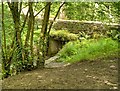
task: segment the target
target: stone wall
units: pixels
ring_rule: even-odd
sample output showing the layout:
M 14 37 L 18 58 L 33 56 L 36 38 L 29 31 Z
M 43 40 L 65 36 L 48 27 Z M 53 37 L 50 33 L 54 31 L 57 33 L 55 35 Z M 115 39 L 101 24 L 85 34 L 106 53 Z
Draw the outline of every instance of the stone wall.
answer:
M 118 28 L 120 25 L 120 24 L 114 23 L 104 23 L 97 21 L 86 21 L 72 20 L 68 20 L 56 19 L 56 20 L 53 25 L 53 28 L 56 30 L 68 30 L 73 33 L 79 33 L 81 31 L 97 31 L 106 32 L 107 30 L 114 29 L 118 29 Z M 42 19 L 38 18 L 36 20 L 38 25 L 41 25 L 42 23 Z M 50 22 L 54 19 L 52 18 L 48 19 L 50 20 Z
M 50 38 L 49 42 L 48 55 L 49 56 L 53 56 L 61 49 L 64 44 L 64 42 L 56 40 L 52 38 Z
M 110 29 L 117 29 L 118 27 L 119 26 L 120 26 L 119 24 L 115 24 L 111 23 L 113 24 L 104 23 L 96 21 L 85 21 L 71 20 L 63 20 L 57 19 L 53 26 L 54 29 L 57 30 L 68 30 L 73 33 L 79 33 L 81 31 L 86 31 L 84 32 L 88 31 L 92 31 L 105 32 Z

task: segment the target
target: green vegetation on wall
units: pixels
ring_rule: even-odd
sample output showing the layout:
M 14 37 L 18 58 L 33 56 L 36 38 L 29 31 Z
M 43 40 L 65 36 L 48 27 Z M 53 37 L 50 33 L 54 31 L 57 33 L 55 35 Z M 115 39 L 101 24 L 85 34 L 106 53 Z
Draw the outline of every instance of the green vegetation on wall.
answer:
M 77 40 L 78 38 L 79 37 L 75 34 L 68 32 L 70 31 L 64 30 L 55 30 L 57 31 L 52 31 L 50 32 L 50 36 L 56 40 L 67 41 Z

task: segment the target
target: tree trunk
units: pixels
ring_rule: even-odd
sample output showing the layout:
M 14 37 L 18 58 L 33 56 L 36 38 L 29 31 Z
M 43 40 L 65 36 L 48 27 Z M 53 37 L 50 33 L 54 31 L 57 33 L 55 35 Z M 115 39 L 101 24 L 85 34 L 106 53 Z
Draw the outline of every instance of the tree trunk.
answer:
M 33 41 L 34 29 L 34 14 L 32 4 L 33 6 L 33 2 L 31 2 L 29 3 L 30 11 L 30 17 L 31 21 L 30 25 L 31 23 L 30 30 L 31 34 L 30 39 L 30 44 L 31 56 L 30 64 L 32 65 L 33 55 Z
M 46 50 L 46 43 L 47 29 L 49 20 L 50 10 L 51 2 L 46 2 L 46 4 L 49 4 L 45 7 L 44 20 L 43 18 L 42 28 L 40 34 L 39 47 L 39 51 L 42 53 L 39 53 L 39 58 L 37 63 L 38 67 L 40 67 L 38 66 L 44 67 L 45 60 Z
M 2 1 L 2 30 L 3 36 L 2 34 L 3 38 L 2 51 L 2 73 L 4 74 L 3 77 L 4 78 L 5 76 L 5 78 L 9 76 L 10 74 L 9 75 L 10 71 L 10 64 L 6 64 L 8 63 L 6 49 L 6 36 L 4 26 L 4 5 Z
M 16 55 L 16 59 L 14 61 L 18 62 L 16 61 L 22 61 L 22 44 L 21 37 L 20 24 L 20 12 L 18 8 L 19 4 L 18 2 L 11 2 L 13 3 L 8 2 L 8 7 L 9 5 L 10 10 L 12 13 L 13 21 L 14 23 L 15 35 L 14 39 L 15 37 L 14 42 L 14 48 L 13 46 L 14 49 L 12 50 L 16 50 L 14 52 L 14 55 Z M 9 57 L 9 59 L 13 59 L 10 57 Z M 16 69 L 16 70 L 20 70 L 18 69 L 20 68 Z M 10 60 L 10 61 L 11 61 L 12 60 Z M 9 61 L 9 63 L 10 63 L 10 62 Z
M 17 55 L 18 59 L 17 57 L 18 62 L 20 60 L 22 60 L 22 44 L 21 37 L 20 24 L 20 15 L 18 9 L 18 2 L 14 2 L 14 8 L 12 12 L 14 13 L 12 13 L 13 15 L 14 24 L 15 32 L 15 43 L 18 55 L 17 53 Z
M 33 41 L 34 27 L 34 20 L 35 16 L 34 18 L 33 6 L 33 2 L 29 2 L 28 6 L 29 4 L 29 8 L 28 12 L 29 10 L 28 14 L 29 12 L 28 25 L 28 29 L 27 33 L 24 47 L 25 49 L 25 55 L 24 55 L 26 60 L 28 61 L 28 67 L 27 67 L 30 71 L 32 66 L 33 66 L 33 61 L 32 63 L 33 59 Z M 28 51 L 29 49 L 26 48 L 30 48 L 30 54 Z M 29 43 L 30 40 L 30 45 Z
M 32 24 L 31 19 L 31 15 L 29 14 L 28 22 L 28 28 L 26 36 L 24 48 L 25 48 L 25 53 L 24 57 L 25 55 L 25 60 L 28 60 L 29 54 L 28 56 L 29 52 L 28 54 L 29 42 L 30 36 L 31 26 L 31 22 Z M 29 7 L 28 14 L 29 12 L 30 14 L 30 1 L 29 3 Z

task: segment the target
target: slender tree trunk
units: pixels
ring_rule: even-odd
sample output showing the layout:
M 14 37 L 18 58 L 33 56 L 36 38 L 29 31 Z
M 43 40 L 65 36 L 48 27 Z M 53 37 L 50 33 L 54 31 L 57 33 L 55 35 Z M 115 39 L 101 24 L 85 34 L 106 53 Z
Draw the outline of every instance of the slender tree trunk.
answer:
M 49 20 L 50 10 L 51 2 L 46 2 L 46 4 L 49 4 L 45 7 L 44 20 L 43 18 L 42 28 L 40 34 L 40 38 L 39 42 L 40 40 L 39 45 L 39 51 L 42 52 L 38 54 L 40 54 L 39 57 L 40 58 L 37 63 L 38 67 L 40 67 L 38 66 L 44 67 L 45 60 L 46 50 L 46 43 L 47 29 Z
M 31 28 L 31 18 L 30 14 L 29 15 L 28 20 L 28 28 L 26 36 L 24 48 L 25 48 L 25 53 L 24 57 L 25 55 L 25 60 L 28 60 L 28 55 L 29 57 L 28 53 L 29 55 L 28 51 L 29 45 L 30 34 Z M 30 13 L 30 6 L 29 7 L 28 14 L 29 12 Z M 29 4 L 30 5 L 30 1 Z
M 33 6 L 33 2 L 31 2 L 29 3 L 30 11 L 30 15 L 31 23 L 30 30 L 31 34 L 30 39 L 30 43 L 31 55 L 31 60 L 30 64 L 32 65 L 33 55 L 33 41 L 34 29 L 34 14 L 32 4 Z
M 2 1 L 2 26 L 3 36 L 3 40 L 4 42 L 3 47 L 5 51 L 6 54 L 6 36 L 4 26 L 4 5 Z
M 28 29 L 27 33 L 24 47 L 27 48 L 29 47 L 30 48 L 30 52 L 29 54 L 28 49 L 25 49 L 25 58 L 28 62 L 28 67 L 29 65 L 28 70 L 29 68 L 30 70 L 33 65 L 33 61 L 32 63 L 33 59 L 33 42 L 34 28 L 34 20 L 35 16 L 34 18 L 33 6 L 33 2 L 29 2 L 28 6 L 29 4 L 29 11 L 28 9 L 29 13 L 28 24 Z M 30 45 L 29 43 L 30 40 Z M 29 58 L 28 59 L 28 57 L 29 57 Z
M 3 36 L 3 44 L 2 44 L 2 73 L 4 73 L 3 77 L 5 77 L 5 78 L 9 76 L 10 68 L 9 64 L 7 64 L 7 61 L 9 61 L 7 60 L 7 53 L 6 53 L 6 34 L 5 34 L 5 29 L 4 29 L 4 5 L 2 1 L 2 32 L 3 33 L 2 36 Z M 5 73 L 4 72 L 5 72 Z

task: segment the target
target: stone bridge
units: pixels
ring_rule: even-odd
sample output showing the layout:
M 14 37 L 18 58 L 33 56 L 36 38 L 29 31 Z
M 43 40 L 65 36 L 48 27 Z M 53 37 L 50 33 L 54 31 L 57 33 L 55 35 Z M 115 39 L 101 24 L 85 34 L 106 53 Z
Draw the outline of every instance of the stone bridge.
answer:
M 120 28 L 120 24 L 112 23 L 104 23 L 97 21 L 87 21 L 71 20 L 66 20 L 56 19 L 52 28 L 56 30 L 56 31 L 59 30 L 68 30 L 69 32 L 77 34 L 78 33 L 82 31 L 87 32 L 95 32 L 95 31 L 100 33 L 104 33 L 103 34 L 107 32 L 105 31 L 117 29 L 117 31 L 119 26 Z M 62 47 L 63 46 L 62 41 L 54 39 L 55 38 L 51 38 L 50 40 L 49 53 L 47 54 L 52 55 L 53 55 L 57 53 Z M 37 21 L 39 24 L 42 20 L 40 19 L 38 19 Z M 50 22 L 51 21 L 54 19 L 50 18 Z

